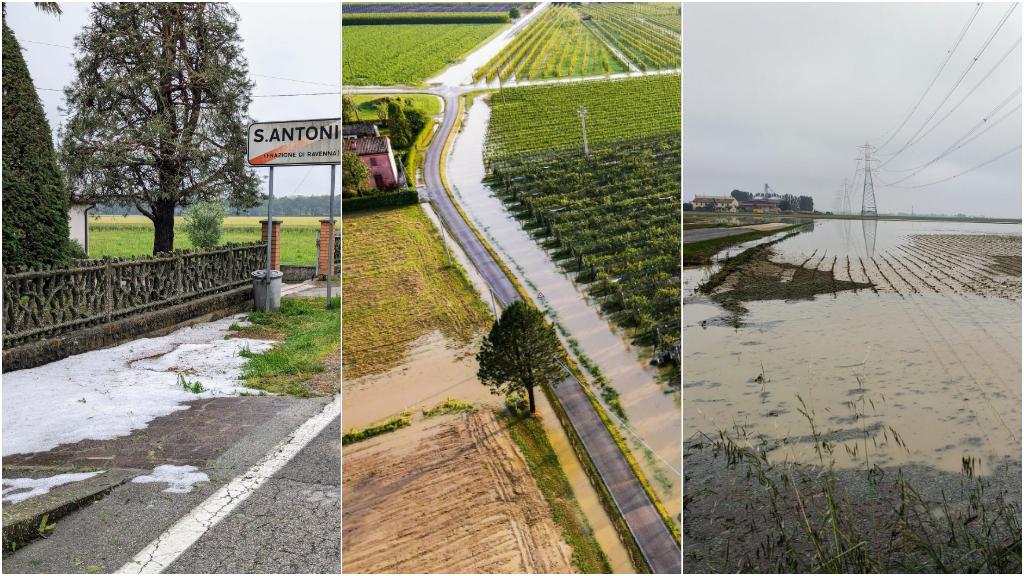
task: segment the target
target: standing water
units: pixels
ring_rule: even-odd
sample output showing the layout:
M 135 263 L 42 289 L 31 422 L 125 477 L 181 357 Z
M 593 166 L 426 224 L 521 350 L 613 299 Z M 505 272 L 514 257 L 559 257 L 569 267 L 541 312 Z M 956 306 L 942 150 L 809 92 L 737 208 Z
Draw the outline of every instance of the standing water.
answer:
M 873 288 L 822 294 L 809 299 L 748 301 L 739 329 L 720 319 L 727 313 L 710 299 L 692 292 L 708 276 L 702 269 L 688 269 L 684 318 L 685 392 L 687 404 L 686 437 L 723 430 L 741 431 L 775 441 L 789 440 L 773 451 L 774 458 L 813 463 L 817 458 L 806 412 L 840 444 L 859 444 L 856 450 L 836 450 L 837 465 L 852 467 L 921 464 L 952 472 L 960 471 L 964 458 L 976 458 L 985 472 L 1006 459 L 1019 459 L 1021 447 L 1021 376 L 1020 225 L 935 222 L 833 220 L 815 222 L 813 229 L 775 244 L 771 260 L 835 274 L 837 280 L 871 281 Z M 1015 268 L 999 268 L 1003 262 L 1017 262 Z
M 618 393 L 628 422 L 618 424 L 653 488 L 671 515 L 676 516 L 681 512 L 680 477 L 677 471 L 681 456 L 679 437 L 681 410 L 679 395 L 658 382 L 658 370 L 648 365 L 649 355 L 646 351 L 631 345 L 627 336 L 601 315 L 598 306 L 551 259 L 548 255 L 508 212 L 503 204 L 484 183 L 483 149 L 491 109 L 483 97 L 477 97 L 470 105 L 461 133 L 455 141 L 447 167 L 455 198 L 481 233 L 524 285 L 536 304 L 546 310 L 561 327 L 578 342 L 579 347 L 598 367 Z

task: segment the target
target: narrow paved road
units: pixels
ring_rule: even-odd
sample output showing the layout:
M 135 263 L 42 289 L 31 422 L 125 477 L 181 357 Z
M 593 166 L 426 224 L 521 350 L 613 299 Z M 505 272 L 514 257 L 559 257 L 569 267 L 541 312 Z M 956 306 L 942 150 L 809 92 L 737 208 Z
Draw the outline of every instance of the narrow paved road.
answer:
M 708 228 L 700 229 L 684 230 L 683 239 L 684 244 L 687 243 L 737 235 L 747 233 L 753 231 L 751 228 L 741 227 Z
M 340 573 L 340 424 L 336 409 L 325 414 L 331 420 L 294 455 L 249 494 L 234 493 L 239 506 L 191 534 L 195 541 L 167 536 L 179 521 L 198 510 L 211 510 L 208 498 L 233 481 L 254 482 L 253 467 L 270 456 L 309 420 L 325 413 L 331 398 L 245 397 L 202 400 L 190 408 L 153 420 L 149 426 L 126 437 L 61 446 L 50 453 L 34 455 L 41 463 L 45 456 L 91 467 L 97 463 L 147 474 L 159 462 L 190 462 L 210 478 L 183 493 L 168 492 L 166 483 L 123 483 L 99 500 L 56 521 L 56 528 L 45 538 L 36 539 L 3 559 L 4 573 L 70 573 L 134 571 L 132 561 L 153 543 L 161 540 L 173 551 L 164 553 L 162 572 L 205 573 Z
M 571 376 L 556 387 L 555 392 L 586 449 L 651 568 L 656 573 L 681 573 L 680 547 L 668 529 L 578 381 Z M 441 174 L 441 160 L 446 151 L 447 140 L 460 113 L 458 90 L 446 90 L 442 92 L 432 91 L 445 99 L 444 119 L 427 152 L 424 168 L 424 179 L 432 203 L 450 231 L 488 284 L 502 306 L 520 298 L 512 283 L 456 208 L 442 181 Z

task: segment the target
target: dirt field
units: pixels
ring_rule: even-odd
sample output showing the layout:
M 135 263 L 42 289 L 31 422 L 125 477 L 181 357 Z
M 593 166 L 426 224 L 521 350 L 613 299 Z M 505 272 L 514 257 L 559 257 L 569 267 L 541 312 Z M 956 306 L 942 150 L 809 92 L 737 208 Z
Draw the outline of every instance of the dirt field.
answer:
M 344 448 L 343 507 L 343 571 L 350 573 L 562 573 L 572 571 L 569 546 L 564 542 L 541 493 L 510 437 L 492 411 L 484 409 L 473 413 L 421 420 L 406 428 Z

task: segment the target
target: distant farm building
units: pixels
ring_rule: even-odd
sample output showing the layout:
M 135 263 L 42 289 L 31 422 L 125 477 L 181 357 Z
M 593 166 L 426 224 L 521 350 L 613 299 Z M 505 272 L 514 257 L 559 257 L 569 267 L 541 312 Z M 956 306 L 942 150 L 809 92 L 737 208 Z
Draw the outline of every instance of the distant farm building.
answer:
M 380 135 L 377 126 L 372 122 L 365 121 L 363 122 L 355 122 L 343 125 L 342 132 L 343 139 L 354 139 L 366 137 L 376 137 Z
M 369 184 L 379 190 L 389 190 L 400 186 L 401 182 L 392 150 L 388 137 L 383 136 L 347 137 L 343 137 L 343 151 L 347 153 L 354 153 L 366 164 L 370 171 Z
M 776 213 L 780 212 L 778 205 L 778 201 L 774 199 L 755 199 L 751 200 L 739 202 L 739 210 L 756 213 Z
M 694 210 L 699 211 L 734 212 L 738 211 L 739 203 L 735 198 L 731 197 L 709 196 L 696 196 L 692 202 Z

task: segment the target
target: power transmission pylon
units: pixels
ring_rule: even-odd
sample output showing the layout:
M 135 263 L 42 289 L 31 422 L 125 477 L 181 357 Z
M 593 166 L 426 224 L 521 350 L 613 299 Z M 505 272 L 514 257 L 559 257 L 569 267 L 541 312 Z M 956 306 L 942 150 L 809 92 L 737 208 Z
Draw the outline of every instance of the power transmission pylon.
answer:
M 873 148 L 867 143 L 863 146 L 858 146 L 863 150 L 863 154 L 862 158 L 864 170 L 864 181 L 862 195 L 862 204 L 861 215 L 877 217 L 877 207 L 873 182 L 872 165 L 873 160 L 871 156 Z
M 584 148 L 584 152 L 585 156 L 589 156 L 589 149 L 587 139 L 587 133 L 585 119 L 586 112 L 586 108 L 582 105 L 578 108 L 578 112 L 581 118 L 583 139 Z
M 848 179 L 844 177 L 843 189 L 842 214 L 851 214 L 850 198 L 848 180 Z

